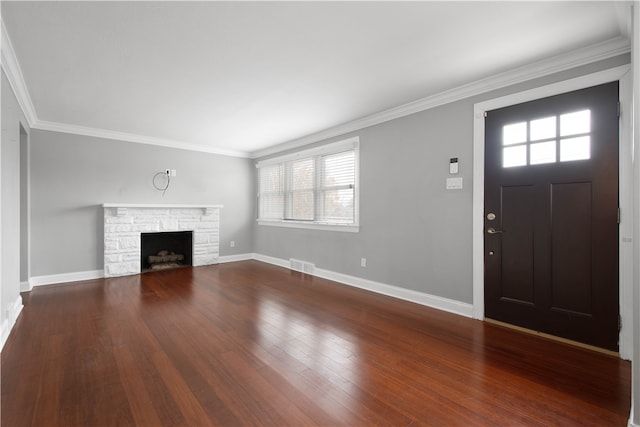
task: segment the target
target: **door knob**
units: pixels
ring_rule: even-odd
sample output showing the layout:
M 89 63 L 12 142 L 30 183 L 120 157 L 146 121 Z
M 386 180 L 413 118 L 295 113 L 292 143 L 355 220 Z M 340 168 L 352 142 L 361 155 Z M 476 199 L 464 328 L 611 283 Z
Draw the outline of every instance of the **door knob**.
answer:
M 502 230 L 495 230 L 495 229 L 491 227 L 487 229 L 487 233 L 492 234 L 504 233 L 503 232 Z

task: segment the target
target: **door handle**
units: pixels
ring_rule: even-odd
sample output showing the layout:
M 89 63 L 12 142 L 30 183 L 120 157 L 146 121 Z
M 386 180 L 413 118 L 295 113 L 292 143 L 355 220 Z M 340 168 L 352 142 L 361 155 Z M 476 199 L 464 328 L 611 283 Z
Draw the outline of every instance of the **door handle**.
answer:
M 494 234 L 503 233 L 503 231 L 501 230 L 495 230 L 495 229 L 491 227 L 487 229 L 487 233 L 490 234 Z

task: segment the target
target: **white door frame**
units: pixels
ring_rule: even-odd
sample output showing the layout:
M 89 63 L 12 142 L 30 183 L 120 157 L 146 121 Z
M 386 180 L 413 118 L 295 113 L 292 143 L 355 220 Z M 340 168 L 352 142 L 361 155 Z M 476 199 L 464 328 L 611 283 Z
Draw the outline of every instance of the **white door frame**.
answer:
M 20 246 L 26 245 L 26 263 L 27 267 L 26 276 L 26 280 L 20 282 L 20 292 L 32 291 L 32 286 L 29 284 L 31 276 L 31 224 L 30 222 L 31 214 L 31 146 L 30 129 L 28 125 L 20 120 L 19 124 L 20 128 L 19 142 L 20 160 Z M 20 253 L 20 276 L 22 276 L 22 259 L 23 251 L 21 246 Z M 26 205 L 23 213 L 22 197 L 26 197 Z M 26 237 L 22 233 L 22 226 L 26 226 Z M 24 165 L 26 170 L 21 170 Z
M 591 74 L 481 102 L 474 105 L 473 172 L 473 212 L 472 227 L 473 237 L 472 241 L 473 255 L 473 318 L 483 320 L 484 315 L 484 188 L 485 112 L 496 109 L 610 82 L 620 81 L 620 99 L 621 105 L 619 147 L 619 194 L 621 213 L 621 221 L 619 229 L 619 275 L 620 313 L 622 324 L 619 340 L 619 352 L 622 359 L 631 359 L 633 352 L 633 247 L 632 239 L 633 233 L 633 164 L 631 128 L 632 92 L 631 65 L 626 65 Z

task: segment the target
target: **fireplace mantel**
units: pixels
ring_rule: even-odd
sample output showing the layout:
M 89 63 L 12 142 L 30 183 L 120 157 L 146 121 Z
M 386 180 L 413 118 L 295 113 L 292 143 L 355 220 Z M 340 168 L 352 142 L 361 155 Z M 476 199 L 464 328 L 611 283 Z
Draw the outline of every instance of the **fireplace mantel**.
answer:
M 223 208 L 223 205 L 217 205 L 195 204 L 138 204 L 116 203 L 104 203 L 102 206 L 105 208 L 120 208 L 118 207 L 127 208 Z
M 137 204 L 115 203 L 103 203 L 103 208 L 116 208 L 116 216 L 127 216 L 127 209 L 203 209 L 206 216 L 224 207 L 221 205 L 207 205 L 177 204 Z
M 142 204 L 120 203 L 104 203 L 104 266 L 105 276 L 109 277 L 141 273 L 141 233 L 154 232 L 193 231 L 193 265 L 198 266 L 218 263 L 219 249 L 219 239 L 220 211 L 223 205 L 169 204 Z

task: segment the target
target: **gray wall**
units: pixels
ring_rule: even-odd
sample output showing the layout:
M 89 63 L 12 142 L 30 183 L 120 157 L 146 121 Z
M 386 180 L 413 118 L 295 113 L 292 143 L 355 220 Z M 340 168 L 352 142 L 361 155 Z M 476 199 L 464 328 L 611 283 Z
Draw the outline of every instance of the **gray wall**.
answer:
M 348 233 L 256 226 L 254 252 L 283 259 L 295 258 L 314 263 L 317 267 L 472 304 L 472 211 L 473 105 L 478 102 L 608 68 L 629 63 L 629 55 L 616 58 L 434 108 L 321 142 L 325 143 L 353 136 L 360 136 L 360 233 Z M 460 175 L 464 180 L 464 188 L 460 190 L 445 190 L 450 157 L 459 157 Z M 367 258 L 367 267 L 360 267 L 361 257 Z
M 220 251 L 222 256 L 252 252 L 252 235 L 255 209 L 254 202 L 253 162 L 246 159 L 182 150 L 39 130 L 33 130 L 31 134 L 31 277 L 97 270 L 103 269 L 103 216 L 102 203 L 143 203 L 224 204 L 221 214 Z M 164 196 L 151 185 L 154 173 L 175 168 L 177 172 Z M 235 248 L 230 247 L 230 240 L 235 241 Z
M 463 265 L 471 261 L 471 219 L 469 213 L 472 200 L 470 126 L 441 127 L 440 123 L 451 121 L 449 117 L 471 117 L 469 107 L 461 102 L 432 110 L 427 114 L 416 114 L 364 129 L 346 136 L 360 136 L 360 233 L 349 233 L 256 226 L 255 252 L 284 259 L 295 258 L 312 262 L 318 267 L 398 286 L 431 293 L 462 301 L 468 300 L 467 291 L 459 285 L 471 282 L 471 269 Z M 458 157 L 461 163 L 459 176 L 464 177 L 465 185 L 461 191 L 445 191 L 450 157 Z M 367 268 L 360 267 L 361 257 L 367 258 Z M 451 262 L 457 257 L 462 268 Z
M 1 115 L 2 130 L 0 141 L 1 178 L 0 183 L 1 223 L 1 272 L 0 325 L 12 326 L 5 323 L 9 317 L 7 311 L 20 297 L 20 157 L 20 130 L 21 122 L 27 129 L 26 120 L 3 71 L 1 81 Z

